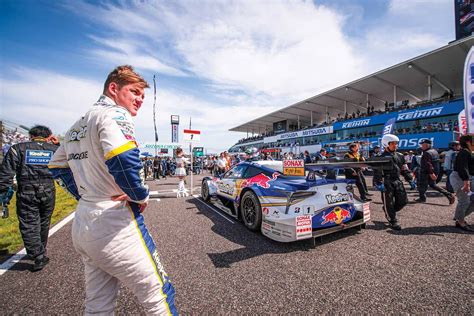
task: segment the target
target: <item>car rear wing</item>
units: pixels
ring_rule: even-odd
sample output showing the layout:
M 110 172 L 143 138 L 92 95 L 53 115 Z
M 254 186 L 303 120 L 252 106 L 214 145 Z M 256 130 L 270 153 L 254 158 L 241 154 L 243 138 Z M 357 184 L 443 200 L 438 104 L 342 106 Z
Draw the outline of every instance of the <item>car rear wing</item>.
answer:
M 393 167 L 391 160 L 384 157 L 374 157 L 376 158 L 371 158 L 366 161 L 356 162 L 349 160 L 321 161 L 317 163 L 305 164 L 305 169 L 310 170 L 331 170 L 335 169 L 358 168 L 368 168 L 382 170 L 391 170 Z
M 328 178 L 333 177 L 330 175 L 338 169 L 357 168 L 369 168 L 378 170 L 383 171 L 388 171 L 392 170 L 393 166 L 391 159 L 383 157 L 375 157 L 369 159 L 366 161 L 356 162 L 348 160 L 321 161 L 317 163 L 305 164 L 306 171 L 309 171 L 307 175 L 307 180 L 314 181 L 316 173 L 320 176 L 322 175 L 322 171 L 328 171 L 327 174 Z

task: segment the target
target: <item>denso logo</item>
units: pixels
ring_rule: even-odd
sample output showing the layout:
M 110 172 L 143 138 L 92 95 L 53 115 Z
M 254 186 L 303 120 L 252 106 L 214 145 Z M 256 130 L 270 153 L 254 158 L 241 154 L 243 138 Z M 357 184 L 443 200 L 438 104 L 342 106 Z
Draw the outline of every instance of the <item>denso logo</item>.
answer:
M 414 147 L 415 148 L 419 147 L 421 140 L 426 139 L 428 139 L 426 138 L 414 138 L 412 139 L 400 139 L 399 143 L 399 147 L 402 148 L 410 148 Z M 434 138 L 432 137 L 433 138 L 428 138 L 429 139 L 434 143 Z
M 429 109 L 423 110 L 418 110 L 405 113 L 399 113 L 397 117 L 397 121 L 413 119 L 418 118 L 422 118 L 427 117 L 440 115 L 443 108 L 444 107 L 438 107 L 436 108 Z
M 362 120 L 350 122 L 344 123 L 342 124 L 342 128 L 348 128 L 364 126 L 369 125 L 370 121 L 370 119 L 364 119 L 366 120 Z
M 345 193 L 345 194 L 340 193 L 336 195 L 333 195 L 329 194 L 325 196 L 327 200 L 328 203 L 331 204 L 348 201 L 350 200 L 350 198 L 349 194 Z
M 420 143 L 423 139 L 430 139 L 434 145 L 434 137 L 428 138 L 430 137 L 422 137 L 422 138 L 402 139 L 400 139 L 399 144 L 399 148 L 418 148 Z M 371 142 L 372 146 L 375 146 L 380 144 L 381 142 L 381 138 L 379 138 L 378 141 L 373 141 Z

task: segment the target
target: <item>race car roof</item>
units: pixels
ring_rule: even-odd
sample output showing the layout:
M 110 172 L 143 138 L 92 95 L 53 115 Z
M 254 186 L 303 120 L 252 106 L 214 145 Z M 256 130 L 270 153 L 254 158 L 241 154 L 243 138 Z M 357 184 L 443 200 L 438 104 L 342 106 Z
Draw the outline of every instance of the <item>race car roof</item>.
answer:
M 369 93 L 370 105 L 377 109 L 384 108 L 384 102 L 393 102 L 394 86 L 397 86 L 397 101 L 404 100 L 409 100 L 410 104 L 421 102 L 428 99 L 427 78 L 431 74 L 432 92 L 432 98 L 440 97 L 446 90 L 452 90 L 456 96 L 462 95 L 462 86 L 464 62 L 469 49 L 474 43 L 474 35 L 469 37 L 456 41 L 435 50 L 364 77 L 296 103 L 230 129 L 230 131 L 260 133 L 273 130 L 273 123 L 288 119 L 295 119 L 299 116 L 300 121 L 310 122 L 312 114 L 313 123 L 325 121 L 326 109 L 332 118 L 336 118 L 338 113 L 344 114 L 344 101 L 347 100 L 347 112 L 352 113 L 358 109 L 362 112 L 367 110 L 366 101 L 367 95 Z

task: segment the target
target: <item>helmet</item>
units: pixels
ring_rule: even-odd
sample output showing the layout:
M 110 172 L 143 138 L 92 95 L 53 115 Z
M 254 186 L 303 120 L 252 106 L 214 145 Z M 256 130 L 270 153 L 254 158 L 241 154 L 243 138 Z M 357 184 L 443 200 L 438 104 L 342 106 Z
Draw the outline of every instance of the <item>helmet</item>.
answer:
M 387 134 L 382 137 L 382 147 L 388 147 L 389 143 L 392 142 L 399 142 L 399 138 L 395 135 L 391 134 Z

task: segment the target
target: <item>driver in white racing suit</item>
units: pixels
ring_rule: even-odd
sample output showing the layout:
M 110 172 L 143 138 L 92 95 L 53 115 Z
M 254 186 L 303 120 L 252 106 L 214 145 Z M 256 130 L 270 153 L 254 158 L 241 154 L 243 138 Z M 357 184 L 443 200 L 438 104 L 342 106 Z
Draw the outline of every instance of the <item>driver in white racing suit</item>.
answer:
M 148 87 L 146 81 L 129 66 L 120 66 L 110 73 L 104 86 L 104 93 L 88 112 L 75 122 L 66 134 L 65 138 L 50 162 L 49 167 L 54 177 L 71 193 L 79 200 L 73 225 L 72 236 L 75 249 L 81 256 L 85 266 L 86 297 L 85 302 L 85 314 L 113 314 L 121 281 L 134 293 L 148 314 L 177 314 L 174 304 L 175 291 L 161 263 L 154 243 L 144 223 L 144 219 L 141 213 L 147 205 L 149 191 L 140 178 L 140 171 L 142 167 L 134 134 L 134 124 L 132 120 L 143 103 L 144 89 Z

